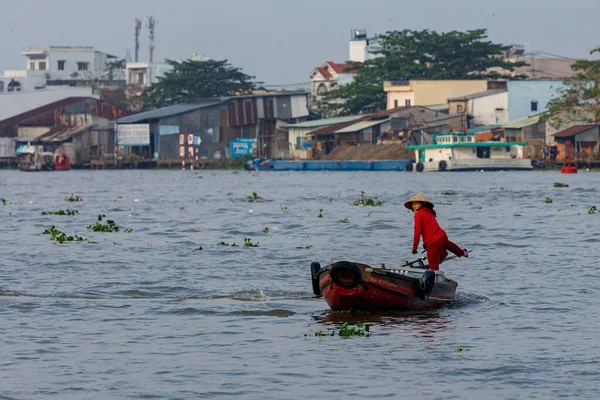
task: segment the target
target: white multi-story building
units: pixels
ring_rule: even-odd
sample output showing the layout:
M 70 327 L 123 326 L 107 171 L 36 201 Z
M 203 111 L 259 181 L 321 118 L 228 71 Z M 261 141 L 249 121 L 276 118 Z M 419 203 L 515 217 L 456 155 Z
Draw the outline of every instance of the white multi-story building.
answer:
M 126 69 L 125 73 L 127 88 L 127 96 L 137 96 L 141 94 L 144 88 L 158 82 L 158 78 L 162 77 L 168 71 L 172 70 L 172 66 L 166 63 L 150 62 L 131 62 L 126 64 Z
M 349 60 L 353 62 L 359 62 L 363 63 L 367 60 L 371 59 L 375 57 L 373 53 L 381 48 L 374 39 L 367 37 L 367 31 L 363 29 L 358 30 L 352 30 L 349 45 Z
M 116 56 L 97 51 L 93 47 L 83 46 L 43 46 L 41 47 L 31 47 L 22 53 L 26 58 L 26 68 L 22 70 L 5 70 L 4 75 L 0 77 L 0 92 L 17 91 L 28 91 L 51 86 L 73 85 L 79 81 L 102 80 L 107 78 L 107 62 L 117 60 Z

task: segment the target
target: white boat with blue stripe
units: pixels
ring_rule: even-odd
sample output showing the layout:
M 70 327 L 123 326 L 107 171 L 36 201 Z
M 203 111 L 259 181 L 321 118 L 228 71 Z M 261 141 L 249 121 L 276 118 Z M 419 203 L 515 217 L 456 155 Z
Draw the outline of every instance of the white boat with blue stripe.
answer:
M 407 145 L 407 149 L 414 149 L 416 162 L 407 164 L 405 170 L 410 172 L 457 171 L 472 171 L 513 170 L 532 170 L 532 164 L 531 159 L 523 157 L 525 142 L 476 141 L 475 134 L 456 132 L 448 133 L 435 133 L 430 135 L 432 143 L 423 143 L 415 145 Z M 424 142 L 424 136 L 419 139 Z

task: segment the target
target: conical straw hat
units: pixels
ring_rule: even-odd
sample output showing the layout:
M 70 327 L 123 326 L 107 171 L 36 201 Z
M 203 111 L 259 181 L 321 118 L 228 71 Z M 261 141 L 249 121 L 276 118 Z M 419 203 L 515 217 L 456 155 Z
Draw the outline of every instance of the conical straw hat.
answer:
M 434 207 L 434 204 L 426 198 L 423 194 L 419 192 L 405 203 L 405 207 L 411 210 L 412 210 L 412 202 L 420 202 L 429 207 L 432 208 Z

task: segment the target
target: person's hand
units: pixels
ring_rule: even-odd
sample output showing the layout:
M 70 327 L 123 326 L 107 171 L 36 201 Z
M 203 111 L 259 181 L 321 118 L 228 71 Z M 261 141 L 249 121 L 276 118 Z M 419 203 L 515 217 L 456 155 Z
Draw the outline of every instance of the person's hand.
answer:
M 424 242 L 423 247 L 423 249 L 426 250 L 427 248 L 426 244 Z
M 417 254 L 418 252 L 415 248 L 413 251 L 412 249 L 412 254 Z

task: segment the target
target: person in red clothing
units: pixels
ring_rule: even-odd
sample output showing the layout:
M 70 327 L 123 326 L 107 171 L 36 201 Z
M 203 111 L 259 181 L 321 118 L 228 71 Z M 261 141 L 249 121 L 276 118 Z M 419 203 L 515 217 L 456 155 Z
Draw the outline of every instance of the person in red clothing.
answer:
M 426 250 L 430 270 L 439 270 L 439 264 L 448 254 L 447 249 L 459 257 L 468 257 L 468 252 L 449 240 L 445 231 L 439 225 L 436 219 L 436 214 L 433 203 L 428 200 L 422 193 L 419 193 L 405 203 L 405 207 L 415 212 L 414 238 L 413 242 L 412 253 L 416 255 L 421 235 L 423 238 L 424 247 Z

